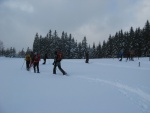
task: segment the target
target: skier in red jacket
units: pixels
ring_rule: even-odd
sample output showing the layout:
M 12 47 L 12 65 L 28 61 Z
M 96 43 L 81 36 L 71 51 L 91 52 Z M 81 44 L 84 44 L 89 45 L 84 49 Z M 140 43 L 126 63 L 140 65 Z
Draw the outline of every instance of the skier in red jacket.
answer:
M 61 68 L 61 67 L 62 53 L 59 51 L 55 51 L 54 56 L 55 54 L 54 59 L 54 64 L 53 62 L 54 67 L 53 70 L 53 74 L 56 74 L 56 67 L 60 68 L 59 69 L 63 74 L 64 75 L 68 74 Z

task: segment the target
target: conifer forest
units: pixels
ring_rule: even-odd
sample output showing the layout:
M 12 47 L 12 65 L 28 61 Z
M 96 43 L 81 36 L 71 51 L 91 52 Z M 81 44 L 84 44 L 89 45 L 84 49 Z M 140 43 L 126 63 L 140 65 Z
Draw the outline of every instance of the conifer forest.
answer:
M 2 41 L 0 41 L 0 56 L 17 57 L 24 57 L 26 53 L 31 51 L 40 53 L 41 57 L 42 58 L 46 52 L 48 54 L 49 58 L 53 58 L 54 57 L 54 53 L 57 49 L 61 50 L 63 54 L 63 58 L 68 59 L 81 59 L 85 57 L 85 52 L 89 50 L 89 57 L 92 58 L 111 58 L 118 57 L 121 50 L 125 54 L 122 56 L 126 57 L 126 56 L 129 51 L 133 51 L 135 57 L 150 57 L 150 24 L 148 20 L 147 20 L 143 28 L 136 28 L 136 29 L 132 27 L 127 31 L 123 31 L 122 29 L 119 31 L 114 34 L 116 35 L 109 35 L 109 37 L 105 40 L 97 45 L 96 46 L 94 42 L 92 46 L 87 43 L 87 39 L 85 35 L 81 42 L 77 42 L 77 40 L 70 33 L 68 36 L 68 33 L 63 31 L 60 37 L 58 34 L 56 30 L 52 32 L 51 30 L 44 36 L 39 35 L 41 34 L 36 33 L 33 42 L 33 47 L 31 50 L 28 46 L 27 50 L 21 49 L 16 55 L 16 51 L 14 47 L 4 49 L 4 45 Z M 90 38 L 92 37 L 87 37 Z
M 132 26 L 129 31 L 125 31 L 125 32 L 122 30 L 118 31 L 113 37 L 111 34 L 106 42 L 105 39 L 101 45 L 101 42 L 97 45 L 96 46 L 94 42 L 92 46 L 88 45 L 86 37 L 87 36 L 83 37 L 83 38 L 82 42 L 79 42 L 75 41 L 74 37 L 70 34 L 69 35 L 63 31 L 61 36 L 58 36 L 56 29 L 53 33 L 51 30 L 50 30 L 45 37 L 42 36 L 37 33 L 36 32 L 35 38 L 33 44 L 33 49 L 34 53 L 35 51 L 41 54 L 41 56 L 44 56 L 45 53 L 49 54 L 50 58 L 53 58 L 53 53 L 58 49 L 60 49 L 62 51 L 63 55 L 64 58 L 69 59 L 79 59 L 84 58 L 84 55 L 86 51 L 89 51 L 90 55 L 90 58 L 109 58 L 118 57 L 120 51 L 123 50 L 124 52 L 124 56 L 126 56 L 126 53 L 131 50 L 134 51 L 134 56 L 137 57 L 145 57 L 150 55 L 150 24 L 148 20 L 147 21 L 145 24 L 144 28 L 137 28 L 134 30 Z

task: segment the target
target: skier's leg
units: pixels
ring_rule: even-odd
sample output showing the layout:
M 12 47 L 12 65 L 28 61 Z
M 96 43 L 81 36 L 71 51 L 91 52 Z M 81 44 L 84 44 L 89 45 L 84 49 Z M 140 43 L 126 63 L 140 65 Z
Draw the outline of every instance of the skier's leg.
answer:
M 46 63 L 45 58 L 43 64 L 45 64 Z
M 36 73 L 36 65 L 35 61 L 33 65 L 34 69 L 34 73 Z
M 28 62 L 26 60 L 26 68 L 28 71 Z
M 39 62 L 37 62 L 37 73 L 39 73 Z
M 29 67 L 30 61 L 27 61 L 27 69 L 29 72 Z
M 46 64 L 46 57 L 44 60 L 44 64 Z
M 59 70 L 63 73 L 64 76 L 66 73 L 61 67 L 61 64 L 59 62 L 58 66 Z
M 85 62 L 86 63 L 88 63 L 87 58 Z
M 53 74 L 56 74 L 56 69 L 57 65 L 55 63 L 53 69 Z

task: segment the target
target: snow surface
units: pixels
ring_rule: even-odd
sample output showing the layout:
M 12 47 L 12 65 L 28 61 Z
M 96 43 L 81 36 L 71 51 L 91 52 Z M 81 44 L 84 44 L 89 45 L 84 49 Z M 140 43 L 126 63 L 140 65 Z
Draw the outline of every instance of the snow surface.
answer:
M 148 57 L 139 59 L 135 58 L 135 61 L 130 61 L 126 62 L 124 58 L 122 62 L 117 59 L 90 59 L 90 63 L 86 64 L 84 59 L 64 59 L 62 62 L 62 68 L 67 72 L 69 76 L 64 76 L 57 68 L 57 74 L 55 75 L 52 74 L 53 66 L 52 64 L 53 60 L 48 58 L 46 65 L 42 65 L 43 60 L 40 61 L 40 74 L 36 73 L 33 73 L 33 67 L 30 71 L 26 71 L 25 62 L 23 66 L 24 59 L 18 58 L 8 58 L 0 57 L 0 113 L 150 113 L 150 62 Z M 141 66 L 139 68 L 139 61 Z

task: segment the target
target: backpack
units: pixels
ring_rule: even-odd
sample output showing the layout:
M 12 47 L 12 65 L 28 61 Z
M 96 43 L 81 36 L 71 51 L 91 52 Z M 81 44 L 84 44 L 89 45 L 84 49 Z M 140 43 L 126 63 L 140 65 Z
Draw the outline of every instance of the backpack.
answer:
M 39 62 L 40 58 L 39 55 L 35 55 L 34 58 L 34 62 Z
M 30 56 L 28 55 L 26 55 L 26 61 L 30 61 Z
M 59 52 L 57 54 L 57 61 L 61 61 L 62 59 L 62 54 L 63 53 Z

